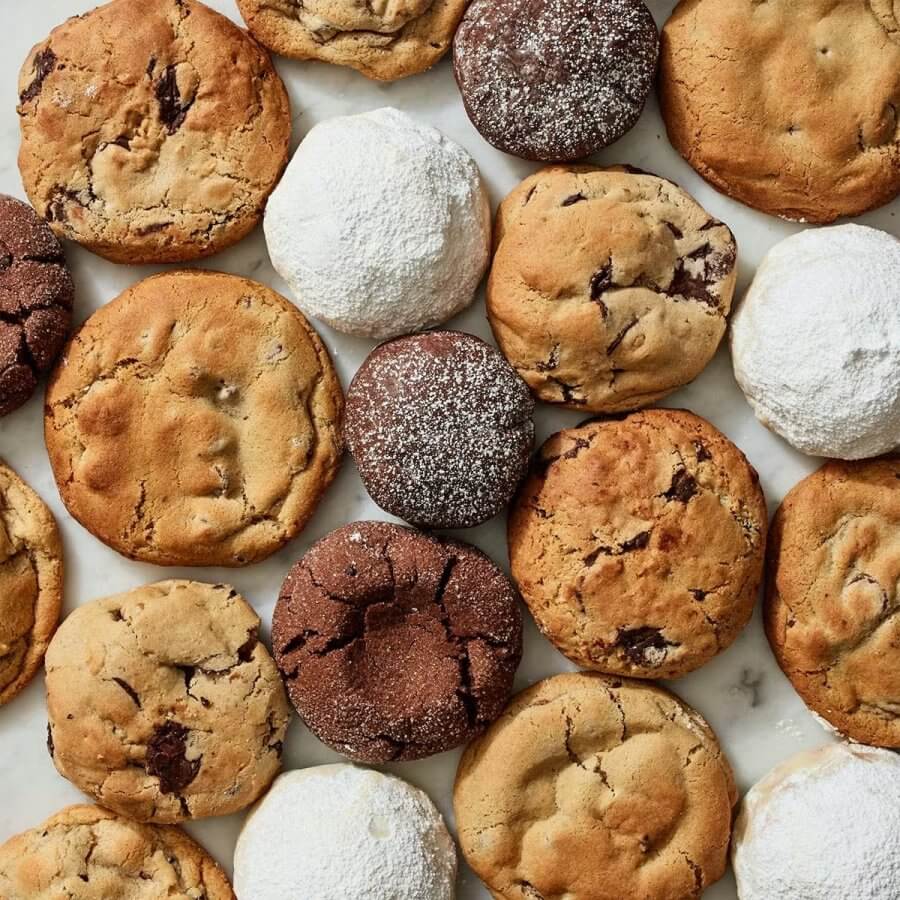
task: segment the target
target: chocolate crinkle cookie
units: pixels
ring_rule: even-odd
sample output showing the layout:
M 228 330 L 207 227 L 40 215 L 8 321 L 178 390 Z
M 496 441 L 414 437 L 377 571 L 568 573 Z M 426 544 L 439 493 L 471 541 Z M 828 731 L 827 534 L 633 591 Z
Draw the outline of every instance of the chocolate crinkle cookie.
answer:
M 284 584 L 274 614 L 272 646 L 291 699 L 310 729 L 325 743 L 354 760 L 371 763 L 422 758 L 461 745 L 478 734 L 501 713 L 509 697 L 522 650 L 522 621 L 515 589 L 499 569 L 478 549 L 460 542 L 435 537 L 389 523 L 359 522 L 336 530 L 321 540 L 292 568 Z

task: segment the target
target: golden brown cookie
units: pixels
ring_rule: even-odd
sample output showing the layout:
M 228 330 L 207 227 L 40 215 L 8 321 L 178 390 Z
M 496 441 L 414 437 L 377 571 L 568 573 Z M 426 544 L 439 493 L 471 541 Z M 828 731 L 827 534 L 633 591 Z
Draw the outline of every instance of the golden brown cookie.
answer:
M 250 31 L 261 43 L 280 54 L 298 59 L 314 59 L 354 68 L 373 79 L 392 81 L 427 70 L 449 50 L 455 31 L 470 0 L 371 0 L 363 4 L 355 0 L 237 0 L 238 7 Z
M 265 50 L 225 17 L 194 0 L 115 0 L 84 15 L 67 20 L 32 50 L 20 73 L 18 106 L 22 135 L 19 164 L 27 196 L 56 232 L 115 262 L 138 263 L 187 261 L 207 256 L 236 243 L 260 221 L 266 200 L 286 165 L 291 125 L 288 95 Z
M 57 625 L 62 601 L 63 581 L 62 545 L 54 517 L 41 499 L 9 468 L 0 461 L 0 706 L 12 700 L 32 679 L 42 664 L 47 646 Z
M 282 744 L 291 713 L 275 663 L 258 638 L 260 620 L 248 603 L 229 586 L 185 581 L 164 581 L 80 606 L 62 623 L 47 652 L 48 745 L 58 772 L 105 807 L 139 821 L 167 824 L 189 819 L 228 814 L 248 806 L 264 792 L 281 767 Z
M 710 362 L 723 336 L 735 286 L 737 247 L 730 229 L 710 216 L 693 198 L 670 181 L 626 167 L 549 167 L 527 178 L 500 204 L 495 227 L 495 253 L 487 290 L 487 306 L 491 327 L 503 352 L 538 397 L 544 401 L 597 412 L 617 412 L 649 405 L 692 380 Z
M 698 668 L 732 643 L 751 617 L 762 574 L 767 518 L 765 501 L 756 473 L 739 449 L 704 419 L 683 410 L 652 409 L 619 419 L 596 421 L 552 435 L 538 453 L 533 470 L 511 510 L 508 535 L 512 575 L 542 632 L 568 657 L 585 668 L 642 678 L 674 678 Z
M 697 897 L 724 874 L 736 793 L 731 769 L 711 729 L 700 715 L 667 691 L 637 682 L 586 673 L 571 673 L 544 680 L 518 695 L 496 723 L 468 748 L 460 764 L 453 798 L 461 848 L 467 861 L 498 900 L 535 900 L 554 897 L 569 900 L 686 900 Z
M 721 191 L 754 208 L 792 220 L 825 223 L 844 215 L 856 215 L 892 200 L 900 191 L 900 10 L 895 0 L 681 0 L 663 30 L 659 85 L 662 111 L 672 144 L 700 174 Z
M 765 612 L 766 633 L 780 666 L 809 707 L 843 734 L 862 743 L 900 749 L 900 599 L 897 588 L 900 581 L 900 457 L 894 456 L 863 462 L 829 462 L 789 491 L 774 519 L 769 550 Z
M 341 459 L 340 423 L 344 401 L 340 385 L 324 344 L 294 305 L 261 284 L 231 275 L 202 271 L 164 273 L 138 283 L 92 316 L 70 342 L 47 390 L 45 428 L 46 443 L 61 495 L 70 512 L 91 532 L 125 556 L 162 565 L 244 565 L 267 557 L 300 532 L 336 473 Z
M 234 894 L 224 872 L 206 851 L 179 828 L 142 825 L 95 806 L 79 805 L 63 809 L 40 826 L 9 839 L 0 849 L 0 897 L 16 900 L 59 900 L 64 897 L 84 900 L 234 900 Z

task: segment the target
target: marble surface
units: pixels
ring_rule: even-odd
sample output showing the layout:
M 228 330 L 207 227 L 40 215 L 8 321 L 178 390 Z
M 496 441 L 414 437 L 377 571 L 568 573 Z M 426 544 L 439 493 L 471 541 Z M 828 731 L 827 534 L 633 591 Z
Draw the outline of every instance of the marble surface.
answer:
M 267 626 L 279 586 L 288 567 L 313 541 L 341 523 L 364 517 L 384 517 L 369 501 L 350 460 L 312 522 L 297 540 L 267 562 L 242 570 L 172 570 L 128 562 L 94 539 L 67 515 L 55 489 L 42 441 L 41 400 L 38 396 L 19 412 L 0 420 L 0 453 L 47 501 L 59 519 L 64 537 L 67 570 L 65 610 L 95 598 L 170 576 L 231 582 L 252 602 Z M 757 615 L 736 644 L 706 667 L 670 686 L 707 716 L 723 742 L 743 791 L 787 755 L 832 740 L 805 708 L 778 669 L 768 647 Z M 467 121 L 447 60 L 426 74 L 390 86 L 374 83 L 351 71 L 314 63 L 298 63 L 279 58 L 276 63 L 288 86 L 293 104 L 295 146 L 314 123 L 335 115 L 394 105 L 436 126 L 467 148 L 479 162 L 495 204 L 536 166 L 506 156 L 487 145 Z M 0 840 L 36 824 L 63 805 L 80 800 L 79 792 L 56 774 L 45 748 L 46 718 L 41 679 L 0 713 Z M 723 347 L 709 368 L 690 386 L 668 399 L 667 405 L 689 408 L 712 421 L 745 451 L 759 471 L 772 512 L 789 488 L 818 464 L 796 453 L 756 422 L 733 378 L 727 347 Z M 706 208 L 734 228 L 740 247 L 740 287 L 745 287 L 762 256 L 775 242 L 800 229 L 732 203 L 701 181 L 668 144 L 656 104 L 651 102 L 636 129 L 597 158 L 600 163 L 628 163 L 673 179 L 691 191 Z M 16 164 L 18 125 L 15 109 L 17 72 L 30 47 L 67 16 L 88 10 L 92 0 L 42 0 L 26 4 L 3 0 L 5 17 L 0 56 L 0 191 L 24 197 Z M 70 244 L 66 249 L 78 286 L 76 320 L 81 321 L 127 286 L 161 268 L 114 266 Z M 427 790 L 452 822 L 450 798 L 458 753 L 452 752 L 424 761 L 386 767 Z M 204 264 L 208 267 L 251 277 L 287 292 L 269 263 L 260 229 L 238 246 Z M 516 682 L 520 688 L 570 666 L 528 622 L 525 656 Z M 229 870 L 241 815 L 190 825 L 190 829 Z M 295 720 L 286 746 L 285 763 L 289 769 L 337 759 Z M 372 345 L 368 342 L 340 336 L 322 325 L 320 330 L 333 353 L 345 386 Z M 505 564 L 504 522 L 498 519 L 462 535 Z M 538 412 L 538 439 L 580 420 L 581 416 L 543 407 Z M 451 322 L 454 327 L 489 337 L 481 295 L 471 309 Z M 900 235 L 900 201 L 859 220 Z M 460 876 L 459 900 L 483 900 L 489 895 L 464 866 Z M 737 893 L 730 875 L 704 894 L 710 900 L 732 900 Z M 672 9 L 673 0 L 649 0 L 660 25 Z M 234 0 L 216 0 L 210 5 L 238 20 Z

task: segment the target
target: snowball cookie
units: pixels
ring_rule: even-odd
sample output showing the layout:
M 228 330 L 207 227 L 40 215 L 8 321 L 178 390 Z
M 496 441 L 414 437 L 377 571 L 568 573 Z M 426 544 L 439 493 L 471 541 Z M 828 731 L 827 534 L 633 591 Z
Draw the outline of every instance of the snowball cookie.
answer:
M 490 240 L 490 204 L 476 164 L 466 151 L 436 130 L 395 109 L 387 108 L 363 114 L 332 119 L 315 126 L 302 142 L 270 200 L 265 217 L 265 233 L 272 264 L 289 285 L 300 308 L 338 330 L 362 337 L 383 339 L 441 324 L 469 306 L 488 264 Z
M 900 846 L 896 840 L 900 825 L 900 757 L 890 751 L 840 743 L 796 755 L 760 781 L 745 795 L 734 831 L 732 858 L 740 900 L 895 900 L 900 894 Z
M 453 900 L 457 863 L 455 846 L 436 807 L 424 793 L 398 778 L 349 765 L 327 765 L 288 772 L 278 778 L 265 798 L 250 813 L 237 842 L 234 861 L 234 886 L 240 900 L 281 900 L 304 897 L 319 900 Z
M 779 243 L 767 254 L 732 321 L 731 342 L 735 376 L 760 421 L 805 454 L 848 459 L 869 458 L 900 445 L 900 241 L 885 232 L 853 224 L 801 232 Z

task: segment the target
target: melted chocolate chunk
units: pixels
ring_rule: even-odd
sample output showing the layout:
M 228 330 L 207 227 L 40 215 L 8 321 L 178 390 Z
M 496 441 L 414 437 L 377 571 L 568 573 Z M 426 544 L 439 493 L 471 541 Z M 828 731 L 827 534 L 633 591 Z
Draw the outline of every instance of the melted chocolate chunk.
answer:
M 141 706 L 140 697 L 133 687 L 125 680 L 117 677 L 116 677 L 115 676 L 112 680 L 130 697 L 139 710 Z
M 52 48 L 48 47 L 37 53 L 34 62 L 34 76 L 32 81 L 26 89 L 20 94 L 20 102 L 25 103 L 30 101 L 40 94 L 45 78 L 56 68 L 57 58 Z
M 183 102 L 177 82 L 176 66 L 170 65 L 165 70 L 157 84 L 155 93 L 160 106 L 160 119 L 166 127 L 169 134 L 174 134 L 183 124 L 194 100 Z
M 147 773 L 158 778 L 161 792 L 165 794 L 179 793 L 195 779 L 201 766 L 201 759 L 191 760 L 186 759 L 186 741 L 190 730 L 179 723 L 172 721 L 167 721 L 156 728 L 147 746 L 146 759 Z
M 660 663 L 664 658 L 668 648 L 676 645 L 666 640 L 662 635 L 661 629 L 647 626 L 634 629 L 620 629 L 617 636 L 616 643 L 624 653 L 635 665 L 642 666 L 654 664 L 651 658 L 659 653 L 663 654 L 655 660 Z
M 698 485 L 695 478 L 684 469 L 678 469 L 674 474 L 670 488 L 663 494 L 668 501 L 675 501 L 686 503 L 698 492 Z
M 579 192 L 564 199 L 561 205 L 563 207 L 568 207 L 584 201 L 587 199 L 583 194 Z
M 612 270 L 611 261 L 593 274 L 590 283 L 590 296 L 592 301 L 597 302 L 605 291 L 607 291 L 612 285 Z

